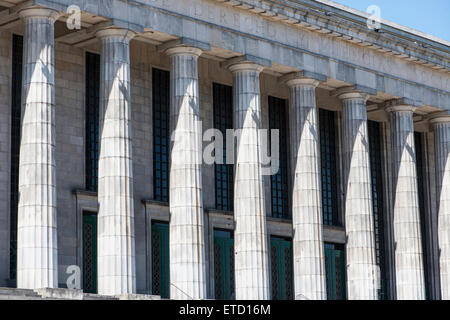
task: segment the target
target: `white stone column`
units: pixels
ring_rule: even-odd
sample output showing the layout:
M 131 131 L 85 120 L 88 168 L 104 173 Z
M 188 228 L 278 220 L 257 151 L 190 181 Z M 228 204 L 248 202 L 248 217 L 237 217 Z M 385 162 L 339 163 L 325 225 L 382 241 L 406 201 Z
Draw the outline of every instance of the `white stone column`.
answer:
M 57 226 L 56 181 L 55 137 L 54 46 L 54 23 L 58 17 L 58 13 L 54 10 L 39 8 L 21 10 L 19 14 L 25 23 L 24 34 L 24 54 L 22 123 L 19 168 L 18 242 L 17 271 L 17 287 L 31 289 L 58 287 Z
M 259 75 L 263 67 L 253 63 L 234 63 L 229 68 L 233 75 L 234 128 L 240 131 L 235 152 L 234 212 L 236 225 L 235 230 L 235 283 L 237 300 L 263 300 L 270 299 L 268 266 L 269 262 L 268 245 L 268 235 L 266 229 L 266 213 L 264 201 L 264 197 L 259 130 L 261 126 L 260 82 Z
M 440 273 L 442 300 L 450 300 L 450 115 L 435 118 L 430 121 L 434 126 L 435 140 L 436 181 L 437 187 L 438 229 L 438 233 L 440 253 Z
M 172 139 L 171 145 L 170 180 L 170 192 L 169 196 L 170 210 L 170 232 L 169 237 L 170 259 L 170 298 L 183 300 L 198 299 L 206 299 L 206 272 L 204 226 L 201 165 L 202 155 L 202 130 L 200 121 L 198 75 L 198 58 L 202 51 L 194 47 L 178 46 L 165 51 L 170 57 L 170 123 Z
M 396 286 L 397 300 L 423 300 L 425 296 L 424 277 L 419 209 L 415 146 L 414 140 L 413 107 L 402 103 L 390 102 L 386 111 L 391 112 L 391 135 L 394 202 L 394 227 Z
M 344 171 L 345 205 L 345 226 L 347 242 L 346 247 L 347 290 L 348 300 L 377 300 L 377 278 L 375 252 L 374 227 L 371 178 L 369 154 L 369 143 L 366 107 L 367 95 L 349 88 L 338 89 L 338 97 L 342 100 L 343 108 L 343 149 Z
M 295 300 L 326 300 L 326 277 L 323 236 L 320 172 L 319 134 L 318 133 L 316 101 L 315 90 L 319 82 L 315 80 L 292 75 L 285 80 L 290 89 L 290 132 L 292 155 L 293 192 L 292 198 L 293 240 L 294 290 Z
M 99 206 L 98 219 L 98 294 L 110 295 L 129 294 L 136 292 L 134 215 L 133 192 L 132 143 L 130 81 L 130 52 L 129 43 L 134 33 L 128 30 L 115 28 L 102 30 L 96 33 L 101 42 L 101 77 L 100 100 L 100 141 L 98 195 Z

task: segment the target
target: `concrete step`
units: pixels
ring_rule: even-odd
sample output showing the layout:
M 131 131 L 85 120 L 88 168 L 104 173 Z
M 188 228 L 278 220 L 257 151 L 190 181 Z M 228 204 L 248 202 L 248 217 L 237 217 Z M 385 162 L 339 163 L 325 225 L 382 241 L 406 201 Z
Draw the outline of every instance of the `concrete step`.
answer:
M 27 289 L 5 288 L 0 288 L 0 300 L 38 300 L 42 299 L 42 298 L 39 294 L 32 290 Z
M 161 300 L 160 296 L 140 294 L 127 294 L 115 296 L 108 296 L 95 294 L 85 293 L 80 290 L 72 290 L 60 288 L 47 288 L 34 290 L 10 288 L 0 288 L 0 300 Z

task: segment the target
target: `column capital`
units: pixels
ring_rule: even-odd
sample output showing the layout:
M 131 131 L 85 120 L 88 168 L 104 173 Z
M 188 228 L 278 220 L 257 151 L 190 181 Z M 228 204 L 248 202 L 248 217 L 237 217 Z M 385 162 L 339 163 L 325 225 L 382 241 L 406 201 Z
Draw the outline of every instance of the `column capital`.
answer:
M 272 62 L 266 59 L 250 55 L 242 55 L 244 56 L 235 57 L 221 63 L 221 67 L 229 69 L 232 73 L 240 71 L 254 71 L 259 73 L 265 69 L 263 68 L 272 66 Z
M 184 37 L 178 39 L 169 41 L 158 46 L 157 49 L 158 52 L 164 53 L 170 56 L 175 55 L 190 55 L 199 56 L 205 51 L 209 51 L 211 46 L 207 43 Z
M 444 113 L 443 113 L 431 117 L 429 121 L 431 125 L 442 124 L 449 124 L 450 126 L 450 114 Z
M 50 20 L 54 23 L 61 15 L 57 10 L 47 8 L 39 7 L 30 7 L 20 10 L 18 13 L 21 19 L 26 20 L 32 18 L 46 18 Z
M 320 81 L 326 81 L 326 76 L 324 80 L 320 75 L 314 76 L 314 74 L 305 72 L 303 71 L 299 71 L 301 72 L 294 72 L 284 75 L 279 78 L 279 83 L 281 84 L 285 84 L 290 88 L 298 86 L 310 87 L 314 87 L 315 88 L 319 85 Z
M 96 37 L 101 40 L 106 38 L 115 37 L 123 38 L 123 40 L 130 41 L 136 34 L 136 32 L 131 30 L 118 27 L 111 27 L 113 28 L 108 28 L 102 29 L 96 32 Z
M 407 112 L 414 113 L 417 108 L 418 107 L 408 103 L 404 101 L 400 99 L 401 100 L 393 100 L 385 102 L 382 106 L 386 112 L 390 113 L 403 112 Z
M 383 104 L 384 109 L 388 112 L 390 113 L 397 112 L 410 112 L 414 113 L 414 112 L 418 107 L 418 103 L 413 101 L 406 98 L 402 98 L 400 99 L 395 99 L 387 101 Z
M 331 93 L 332 96 L 336 96 L 341 100 L 347 100 L 358 99 L 363 100 L 366 102 L 370 94 L 375 94 L 376 96 L 376 90 L 372 90 L 372 89 L 356 85 L 352 86 L 344 87 L 337 89 Z
M 258 73 L 258 74 L 263 71 L 264 67 L 260 65 L 253 63 L 241 62 L 243 63 L 239 63 L 231 65 L 228 68 L 232 73 L 240 71 L 254 71 Z
M 166 49 L 164 52 L 166 52 L 164 53 L 170 56 L 179 55 L 190 55 L 198 57 L 203 53 L 202 49 L 194 47 L 184 46 L 177 46 Z

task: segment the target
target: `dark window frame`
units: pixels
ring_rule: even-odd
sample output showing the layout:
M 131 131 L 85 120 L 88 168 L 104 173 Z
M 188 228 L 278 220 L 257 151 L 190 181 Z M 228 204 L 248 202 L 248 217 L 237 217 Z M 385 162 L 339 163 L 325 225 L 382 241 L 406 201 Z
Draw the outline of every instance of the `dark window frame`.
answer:
M 425 196 L 426 188 L 426 163 L 424 151 L 425 151 L 424 138 L 424 134 L 419 132 L 414 132 L 414 138 L 416 161 L 416 166 L 418 193 L 418 201 L 420 217 L 420 228 L 422 244 L 423 267 L 424 273 L 425 299 L 430 299 L 432 291 L 431 282 L 431 275 L 429 271 L 429 267 L 431 263 L 429 260 L 429 248 L 427 239 L 428 237 L 427 221 L 426 216 L 428 213 Z
M 278 173 L 271 176 L 271 216 L 276 218 L 289 219 L 291 215 L 289 211 L 289 203 L 288 158 L 288 137 L 287 100 L 270 96 L 268 97 L 269 115 L 269 129 L 279 129 L 279 154 L 280 165 Z
M 338 134 L 336 126 L 336 112 L 323 109 L 319 109 L 319 127 L 320 149 L 320 160 L 322 200 L 323 224 L 330 226 L 341 226 L 341 223 L 339 214 L 338 191 L 339 176 L 338 175 Z
M 164 70 L 152 68 L 152 90 L 153 128 L 153 172 L 154 200 L 169 203 L 169 182 L 170 160 L 170 77 L 170 73 Z
M 228 129 L 233 129 L 233 98 L 232 87 L 216 83 L 213 83 L 213 108 L 214 128 L 221 131 L 223 138 L 223 164 L 219 164 L 215 163 L 215 208 L 219 210 L 228 211 L 234 211 L 234 165 L 226 163 L 226 150 L 227 146 L 226 131 Z
M 86 87 L 85 94 L 85 114 L 86 118 L 85 137 L 85 185 L 87 191 L 97 192 L 98 188 L 98 168 L 100 141 L 100 126 L 99 122 L 100 108 L 100 55 L 88 52 L 87 51 L 85 57 L 86 61 L 85 82 Z
M 382 134 L 381 130 L 380 123 L 368 120 L 369 150 L 369 155 L 371 174 L 372 206 L 373 210 L 376 259 L 376 263 L 380 268 L 380 273 L 381 277 L 380 288 L 378 292 L 378 297 L 380 300 L 384 300 L 388 299 L 387 280 L 388 282 L 386 269 L 387 271 L 386 239 L 385 226 L 384 197 L 384 182 L 382 169 L 383 165 L 382 145 L 381 138 Z
M 20 148 L 21 126 L 22 93 L 23 61 L 23 36 L 13 34 L 12 40 L 12 74 L 11 97 L 11 142 L 10 149 L 11 153 L 10 164 L 10 255 L 9 278 L 14 281 L 17 276 L 17 240 L 19 189 L 19 158 Z

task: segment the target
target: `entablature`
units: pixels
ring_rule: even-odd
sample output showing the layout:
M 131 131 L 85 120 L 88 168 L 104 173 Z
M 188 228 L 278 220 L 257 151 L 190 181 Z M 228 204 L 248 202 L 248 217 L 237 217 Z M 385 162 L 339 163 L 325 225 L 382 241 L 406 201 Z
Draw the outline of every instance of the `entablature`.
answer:
M 87 47 L 97 43 L 96 32 L 102 28 L 114 26 L 131 29 L 138 33 L 133 41 L 141 41 L 158 48 L 179 39 L 185 39 L 208 44 L 211 50 L 203 50 L 202 57 L 223 62 L 244 55 L 252 56 L 271 62 L 271 66 L 264 69 L 265 73 L 280 76 L 299 71 L 320 75 L 324 79 L 319 86 L 331 91 L 346 86 L 356 85 L 367 88 L 376 93 L 369 99 L 375 103 L 403 97 L 422 102 L 424 108 L 417 109 L 424 114 L 450 109 L 450 49 L 446 41 L 409 33 L 382 23 L 381 33 L 366 28 L 364 16 L 328 5 L 327 1 L 299 0 L 185 0 L 182 5 L 178 0 L 109 0 L 105 2 L 78 0 L 31 0 L 25 1 L 9 0 L 0 2 L 5 9 L 0 12 L 0 28 L 17 29 L 21 26 L 17 13 L 22 7 L 36 5 L 53 8 L 63 13 L 55 28 L 55 41 L 78 47 Z M 66 30 L 65 23 L 69 18 L 67 7 L 77 5 L 81 10 L 81 30 Z M 389 43 L 405 47 L 396 51 L 389 47 Z M 416 52 L 424 57 L 415 56 Z

